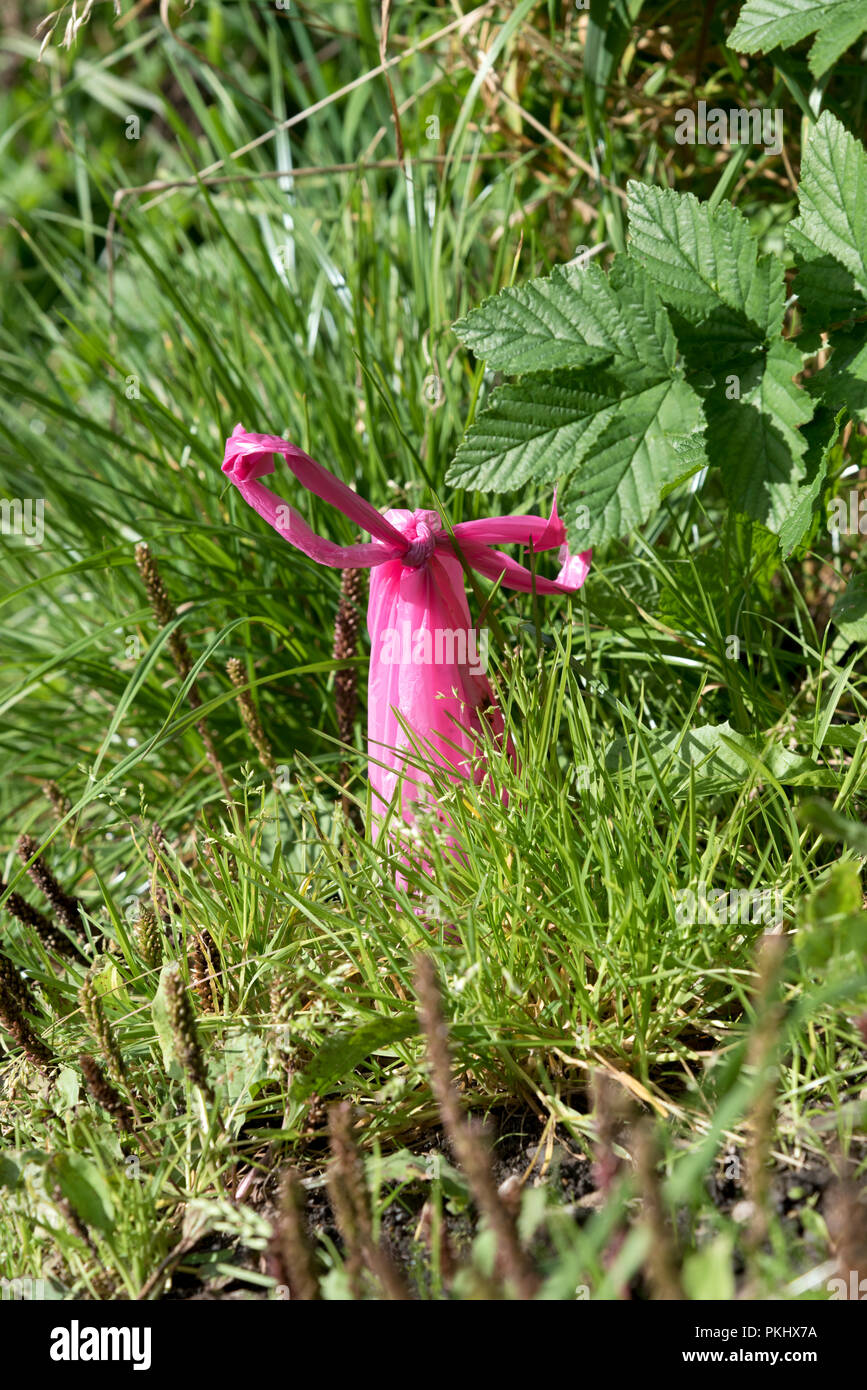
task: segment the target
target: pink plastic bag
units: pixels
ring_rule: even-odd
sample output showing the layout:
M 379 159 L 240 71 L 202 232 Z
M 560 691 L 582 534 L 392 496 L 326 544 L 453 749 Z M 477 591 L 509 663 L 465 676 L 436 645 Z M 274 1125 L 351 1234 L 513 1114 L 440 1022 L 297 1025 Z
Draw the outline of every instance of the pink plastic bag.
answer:
M 482 717 L 487 717 L 492 734 L 503 735 L 503 721 L 485 673 L 485 650 L 471 623 L 461 564 L 452 553 L 436 552 L 434 537 L 441 528 L 439 516 L 434 512 L 392 510 L 384 516 L 410 543 L 421 544 L 422 563 L 406 564 L 406 557 L 395 558 L 372 571 L 368 612 L 371 653 L 368 694 L 368 751 L 374 815 L 384 816 L 400 783 L 400 816 L 406 824 L 413 824 L 415 803 L 428 803 L 424 789 L 431 779 L 418 762 L 427 759 L 448 770 L 450 777 L 475 777 L 484 774 L 478 760 Z
M 455 525 L 450 536 L 436 511 L 390 510 L 383 515 L 299 449 L 280 437 L 247 433 L 239 424 L 226 444 L 223 469 L 248 503 L 284 538 L 317 562 L 334 567 L 371 568 L 368 625 L 371 643 L 368 697 L 368 757 L 374 816 L 380 822 L 399 790 L 399 819 L 411 827 L 420 803 L 430 805 L 430 774 L 417 764 L 426 759 L 442 768 L 450 781 L 485 778 L 480 748 L 483 719 L 495 738 L 503 736 L 503 720 L 484 670 L 484 645 L 471 623 L 461 560 L 489 579 L 500 580 L 503 587 L 541 594 L 569 593 L 581 588 L 590 566 L 591 551 L 569 556 L 564 526 L 554 507 L 549 519 L 533 515 L 498 517 Z M 281 454 L 302 486 L 336 507 L 374 538 L 368 543 L 340 547 L 315 535 L 296 511 L 257 480 L 274 471 L 273 454 Z M 528 544 L 535 553 L 558 547 L 561 568 L 556 582 L 536 576 L 492 545 Z

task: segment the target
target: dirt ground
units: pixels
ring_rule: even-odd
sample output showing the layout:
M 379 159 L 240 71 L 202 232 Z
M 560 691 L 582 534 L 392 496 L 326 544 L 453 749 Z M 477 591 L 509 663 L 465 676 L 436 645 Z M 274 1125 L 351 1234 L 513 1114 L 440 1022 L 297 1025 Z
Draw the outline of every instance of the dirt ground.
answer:
M 544 1183 L 576 1223 L 584 1223 L 604 1201 L 606 1176 L 601 1165 L 577 1151 L 571 1138 L 559 1132 L 545 1144 L 538 1119 L 529 1112 L 500 1118 L 498 1133 L 489 1122 L 488 1133 L 493 1141 L 493 1171 L 502 1194 L 519 1201 L 521 1186 Z M 423 1213 L 429 1194 L 429 1181 L 422 1175 L 435 1172 L 439 1160 L 450 1173 L 456 1165 L 442 1130 L 436 1129 L 411 1149 L 418 1162 L 419 1180 L 385 1185 L 380 1194 L 382 1244 L 410 1285 L 425 1285 L 430 1271 L 430 1257 L 423 1230 Z M 228 1275 L 202 1275 L 193 1262 L 218 1252 L 227 1263 L 262 1274 L 275 1273 L 270 1254 L 208 1236 L 179 1261 L 164 1296 L 170 1299 L 272 1299 L 273 1291 L 255 1289 Z M 805 1248 L 820 1263 L 828 1251 L 810 1251 L 813 1241 L 803 1217 L 808 1207 L 822 1209 L 833 1175 L 828 1165 L 810 1158 L 797 1169 L 777 1162 L 769 1172 L 769 1201 L 782 1219 L 795 1223 L 797 1236 L 805 1239 Z M 301 1169 L 305 1182 L 307 1228 L 315 1244 L 322 1236 L 339 1250 L 344 1247 L 324 1180 L 328 1154 L 323 1144 L 321 1161 L 313 1160 Z M 733 1149 L 724 1153 L 705 1186 L 712 1205 L 738 1224 L 748 1221 L 750 1208 L 740 1176 L 743 1171 L 743 1156 Z M 443 1216 L 451 1252 L 459 1263 L 466 1257 L 477 1230 L 477 1216 L 472 1203 L 450 1201 L 444 1195 Z M 248 1184 L 243 1199 L 269 1219 L 275 1219 L 282 1167 L 277 1165 Z M 687 1213 L 678 1214 L 676 1237 L 685 1245 L 701 1241 L 707 1216 L 691 1229 Z M 646 1299 L 648 1292 L 640 1275 L 623 1296 Z M 532 1248 L 533 1256 L 545 1260 L 547 1237 L 540 1238 Z M 741 1273 L 736 1255 L 734 1273 Z

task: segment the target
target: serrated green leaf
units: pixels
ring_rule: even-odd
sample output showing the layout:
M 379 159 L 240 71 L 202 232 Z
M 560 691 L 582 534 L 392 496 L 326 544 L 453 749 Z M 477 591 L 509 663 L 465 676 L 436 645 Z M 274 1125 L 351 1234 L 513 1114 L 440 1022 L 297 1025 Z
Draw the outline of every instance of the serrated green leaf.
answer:
M 786 340 L 776 339 L 762 358 L 739 370 L 740 398 L 728 400 L 723 389 L 716 388 L 705 401 L 708 418 L 707 444 L 709 460 L 721 468 L 723 486 L 734 507 L 779 533 L 799 499 L 799 486 L 805 475 L 803 460 L 807 442 L 798 429 L 812 417 L 813 404 L 809 396 L 792 380 L 801 367 L 800 353 Z
M 827 474 L 830 455 L 838 440 L 843 420 L 843 412 L 835 418 L 831 435 L 823 445 L 815 442 L 809 443 L 805 457 L 806 483 L 797 490 L 790 513 L 779 530 L 780 547 L 783 558 L 787 558 L 802 541 L 812 526 L 816 504 L 822 492 L 822 488 Z M 816 434 L 822 422 L 816 421 L 812 432 Z
M 639 370 L 618 376 L 604 372 L 532 374 L 516 385 L 502 388 L 466 435 L 448 475 L 449 483 L 495 491 L 513 490 L 531 479 L 549 483 L 562 474 L 569 474 L 563 510 L 571 545 L 581 548 L 617 536 L 646 520 L 658 503 L 662 489 L 691 471 L 674 446 L 674 439 L 691 435 L 702 423 L 700 402 L 690 386 L 677 374 L 655 382 Z M 582 528 L 575 521 L 577 505 L 588 507 L 589 525 Z
M 678 324 L 678 340 L 682 348 L 695 341 L 708 345 L 717 363 L 750 351 L 781 330 L 785 301 L 783 265 L 776 257 L 759 255 L 757 243 L 744 216 L 731 204 L 723 202 L 715 211 L 691 195 L 633 182 L 628 186 L 631 253 L 649 271 L 663 300 L 684 320 L 684 332 Z
M 557 373 L 537 373 L 525 376 L 519 384 L 502 387 L 495 392 L 488 407 L 476 419 L 468 431 L 449 470 L 446 481 L 452 485 L 502 492 L 523 486 L 531 478 L 541 483 L 552 481 L 590 451 L 599 434 L 616 411 L 620 396 L 616 384 L 597 374 L 590 378 L 573 370 Z
M 822 22 L 808 57 L 809 68 L 816 79 L 823 75 L 838 59 L 867 29 L 867 8 L 862 0 L 848 0 L 848 2 L 834 5 L 826 20 Z
M 799 261 L 813 263 L 829 258 L 850 277 L 849 298 L 862 308 L 867 306 L 867 151 L 830 112 L 825 111 L 810 134 L 802 164 L 799 191 L 799 215 L 789 228 L 789 241 Z M 841 296 L 842 279 L 838 271 L 835 299 Z M 803 296 L 800 274 L 795 283 L 796 292 Z M 820 293 L 824 278 L 814 287 L 814 293 Z
M 699 467 L 703 456 L 697 443 L 704 423 L 700 402 L 677 366 L 677 345 L 671 323 L 644 269 L 619 257 L 607 282 L 599 271 L 589 292 L 597 305 L 609 305 L 610 351 L 604 368 L 596 364 L 553 371 L 528 373 L 516 384 L 500 388 L 467 433 L 448 474 L 450 484 L 496 491 L 514 490 L 529 481 L 548 483 L 566 475 L 564 514 L 572 547 L 580 549 L 621 534 L 646 520 L 658 504 L 663 491 Z M 525 317 L 532 299 L 500 296 L 479 325 L 488 343 L 494 342 L 496 307 L 506 303 L 507 337 L 495 350 L 497 363 L 527 361 L 511 336 L 517 319 Z M 548 344 L 558 354 L 569 350 L 564 336 Z M 546 305 L 552 303 L 550 280 L 544 292 Z M 573 294 L 560 283 L 554 296 Z M 539 360 L 539 333 L 531 360 Z M 537 297 L 534 302 L 537 325 L 541 320 Z M 557 321 L 556 329 L 565 333 L 565 319 Z M 577 315 L 575 301 L 570 301 L 570 314 Z
M 641 364 L 664 375 L 673 364 L 676 349 L 666 314 L 647 277 L 625 257 L 617 257 L 608 276 L 594 263 L 583 269 L 573 264 L 557 267 L 550 275 L 498 293 L 453 326 L 463 343 L 493 369 L 515 374 L 622 361 Z
M 704 419 L 698 397 L 684 379 L 675 376 L 630 398 L 626 397 L 595 439 L 592 458 L 585 458 L 572 474 L 564 491 L 563 514 L 572 550 L 579 550 L 625 534 L 645 521 L 655 512 L 664 493 L 694 471 L 694 462 L 685 463 L 680 449 L 699 432 Z M 583 526 L 578 508 L 586 508 L 590 524 Z
M 863 315 L 865 310 L 865 299 L 850 272 L 830 254 L 821 250 L 799 231 L 795 223 L 790 223 L 786 230 L 786 241 L 795 258 L 797 270 L 794 286 L 805 330 L 823 332 L 834 325 L 844 325 L 848 321 Z
M 860 7 L 863 28 L 867 26 L 862 0 L 747 0 L 740 12 L 737 22 L 728 39 L 728 45 L 736 51 L 748 53 L 766 53 L 776 47 L 788 48 L 819 30 L 832 32 L 836 37 L 826 46 L 832 52 L 843 36 L 851 30 L 850 12 Z M 839 55 L 857 36 L 859 29 L 846 40 L 830 60 Z M 812 53 L 810 66 L 816 76 L 826 69 L 814 65 Z
M 684 480 L 709 464 L 704 434 L 704 427 L 702 422 L 701 428 L 697 428 L 688 434 L 673 437 L 671 443 L 678 456 L 682 472 L 680 480 Z

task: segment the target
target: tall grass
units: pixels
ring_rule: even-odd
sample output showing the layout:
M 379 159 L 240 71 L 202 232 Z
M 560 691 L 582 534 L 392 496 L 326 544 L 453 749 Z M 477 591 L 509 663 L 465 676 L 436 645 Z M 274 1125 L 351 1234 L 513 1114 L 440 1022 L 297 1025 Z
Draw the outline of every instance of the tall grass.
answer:
M 586 588 L 570 603 L 495 594 L 497 682 L 519 756 L 515 767 L 491 750 L 495 789 L 440 787 L 464 854 L 444 857 L 426 830 L 431 871 L 396 889 L 387 837 L 359 834 L 339 809 L 339 767 L 350 758 L 350 795 L 367 809 L 361 711 L 349 755 L 337 739 L 332 642 L 340 578 L 289 549 L 223 485 L 222 441 L 235 425 L 289 436 L 378 506 L 441 507 L 453 522 L 486 514 L 490 500 L 445 489 L 445 467 L 492 380 L 458 350 L 448 325 L 482 297 L 603 237 L 613 250 L 624 236 L 620 195 L 630 174 L 674 179 L 664 129 L 649 148 L 615 115 L 640 66 L 647 101 L 671 106 L 688 81 L 678 53 L 660 63 L 618 18 L 618 45 L 602 51 L 596 5 L 587 35 L 561 5 L 491 6 L 462 36 L 441 7 L 415 4 L 393 47 L 426 47 L 390 69 L 407 158 L 397 163 L 389 95 L 382 76 L 326 101 L 381 60 L 365 5 L 284 15 L 243 2 L 175 18 L 173 34 L 144 18 L 129 21 L 121 47 L 86 29 L 69 58 L 54 49 L 29 120 L 36 143 L 64 130 L 77 204 L 17 206 L 13 227 L 20 264 L 0 333 L 2 473 L 8 498 L 44 499 L 45 543 L 3 536 L 2 679 L 3 950 L 35 991 L 35 1026 L 57 1065 L 44 1082 L 11 1044 L 0 1078 L 1 1180 L 10 1188 L 0 1247 L 11 1274 L 50 1275 L 59 1292 L 112 1298 L 162 1292 L 170 1251 L 205 1274 L 271 1290 L 274 1281 L 240 1251 L 264 1252 L 271 1226 L 257 1205 L 224 1201 L 243 1174 L 305 1161 L 317 1190 L 324 1101 L 355 1103 L 377 1221 L 420 1180 L 416 1148 L 437 1118 L 416 1011 L 415 957 L 434 955 L 467 1106 L 509 1124 L 530 1113 L 544 1147 L 557 1136 L 589 1159 L 600 1134 L 587 1083 L 598 1070 L 657 1123 L 663 1208 L 680 1212 L 681 1276 L 690 1297 L 732 1292 L 739 1220 L 707 1198 L 725 1151 L 745 1154 L 770 1065 L 777 1081 L 773 1153 L 780 1168 L 841 1162 L 862 1126 L 864 958 L 834 957 L 823 976 L 792 946 L 779 985 L 784 1011 L 758 1061 L 761 991 L 755 959 L 762 923 L 679 920 L 683 892 L 693 886 L 779 892 L 786 926 L 828 933 L 841 915 L 833 875 L 860 861 L 850 823 L 841 856 L 824 809 L 799 818 L 799 787 L 818 792 L 854 823 L 863 818 L 864 665 L 826 622 L 797 565 L 780 565 L 761 531 L 731 517 L 711 488 L 670 499 L 654 524 L 597 556 Z M 625 1169 L 585 1221 L 527 1185 L 521 1229 L 544 1231 L 543 1297 L 616 1297 L 647 1265 L 650 1227 L 635 1218 L 636 1179 Z M 62 964 L 9 910 L 15 891 L 37 901 L 13 845 L 22 831 L 34 835 L 65 889 L 80 895 L 90 947 Z M 752 1287 L 768 1295 L 813 1296 L 829 1244 L 822 1217 L 808 1202 L 798 1228 L 772 1212 L 770 1242 L 748 1253 Z M 85 1093 L 78 1054 L 101 1051 L 80 1000 L 88 965 L 141 1122 L 130 1141 Z M 185 980 L 198 948 L 213 978 L 196 1005 L 207 1087 L 184 1070 L 167 1000 L 167 967 L 177 960 Z M 150 111 L 130 181 L 120 138 L 90 138 L 94 89 L 122 129 L 128 104 Z M 278 770 L 276 781 L 257 762 L 225 663 L 238 660 Z M 467 1205 L 466 1177 L 448 1164 L 421 1174 L 436 1209 Z M 146 542 L 177 614 L 159 627 L 134 555 Z M 347 544 L 355 538 L 345 519 L 308 496 L 302 504 L 313 528 Z M 113 200 L 115 188 L 190 177 L 219 162 L 215 179 Z M 326 1238 L 320 1251 L 334 1297 L 346 1292 L 342 1252 Z M 773 232 L 759 168 L 749 186 L 760 236 Z M 323 108 L 235 159 L 234 153 L 319 100 Z M 214 1256 L 178 1240 L 184 1231 L 225 1237 Z M 194 669 L 180 674 L 170 655 L 175 631 L 186 638 Z M 711 163 L 688 174 L 707 193 L 720 175 Z M 234 793 L 228 805 L 201 722 Z M 540 124 L 591 168 L 589 174 L 538 130 Z M 557 90 L 581 85 L 581 117 Z M 541 80 L 557 44 L 554 92 Z M 154 910 L 160 951 L 143 927 Z M 838 563 L 818 537 L 817 563 Z M 529 137 L 513 102 L 535 117 Z M 492 71 L 480 77 L 480 34 Z M 549 505 L 528 492 L 513 507 Z M 491 1273 L 483 1240 L 473 1259 Z

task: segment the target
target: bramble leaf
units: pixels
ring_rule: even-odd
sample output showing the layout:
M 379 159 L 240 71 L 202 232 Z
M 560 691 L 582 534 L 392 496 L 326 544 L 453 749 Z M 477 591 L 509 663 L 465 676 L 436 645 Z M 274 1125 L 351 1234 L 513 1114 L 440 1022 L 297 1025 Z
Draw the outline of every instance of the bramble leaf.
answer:
M 629 254 L 616 256 L 607 277 L 600 267 L 561 266 L 548 277 L 502 291 L 456 325 L 462 340 L 494 369 L 519 375 L 519 381 L 499 387 L 468 430 L 446 477 L 452 485 L 500 492 L 562 480 L 561 505 L 572 548 L 586 548 L 624 534 L 648 519 L 665 498 L 700 468 L 717 467 L 728 500 L 739 513 L 778 535 L 788 555 L 812 528 L 842 411 L 861 421 L 867 414 L 867 349 L 858 319 L 867 315 L 867 154 L 833 117 L 826 114 L 816 123 L 803 161 L 799 216 L 787 233 L 799 267 L 796 287 L 807 332 L 798 344 L 782 336 L 786 306 L 784 262 L 780 256 L 763 254 L 746 218 L 728 201 L 716 207 L 670 189 L 629 184 Z M 801 384 L 803 365 L 820 344 L 831 347 L 830 361 Z
M 834 420 L 830 437 L 823 438 L 823 419 L 827 419 L 821 414 L 805 429 L 808 445 L 804 460 L 806 475 L 804 483 L 799 487 L 787 517 L 779 531 L 780 548 L 783 558 L 787 558 L 804 540 L 812 528 L 817 515 L 817 508 L 828 471 L 829 460 L 840 435 L 844 414 L 841 410 Z
M 801 367 L 801 355 L 789 342 L 778 338 L 761 358 L 750 364 L 740 377 L 740 398 L 727 401 L 717 389 L 706 400 L 708 419 L 707 446 L 710 463 L 720 466 L 723 485 L 732 503 L 740 511 L 778 532 L 789 516 L 804 477 L 803 456 L 808 445 L 799 428 L 812 417 L 813 400 L 792 380 Z
M 809 67 L 814 77 L 822 76 L 867 29 L 867 10 L 862 0 L 844 0 L 844 2 L 835 4 L 827 18 L 820 26 L 814 43 L 808 57 Z
M 718 362 L 749 352 L 779 333 L 784 315 L 785 295 L 783 265 L 776 257 L 759 255 L 758 245 L 744 216 L 729 202 L 714 210 L 691 195 L 633 182 L 629 183 L 630 252 L 652 277 L 663 301 L 684 321 L 676 325 L 679 343 L 685 351 L 691 343 L 712 347 L 713 359 Z
M 658 504 L 664 488 L 695 469 L 695 457 L 684 458 L 674 444 L 695 435 L 703 425 L 700 402 L 677 364 L 677 343 L 667 315 L 644 271 L 623 257 L 615 265 L 603 291 L 597 282 L 589 292 L 596 302 L 614 305 L 608 321 L 617 326 L 617 350 L 607 352 L 605 365 L 587 362 L 562 370 L 528 373 L 517 384 L 501 387 L 467 433 L 449 472 L 449 483 L 495 491 L 514 490 L 530 480 L 547 483 L 567 474 L 566 514 L 571 545 L 586 546 L 619 535 L 645 520 Z M 523 317 L 529 303 L 549 305 L 559 296 L 574 313 L 573 287 L 555 277 L 532 284 L 530 296 L 497 296 L 483 321 L 486 342 L 493 345 L 496 362 L 515 364 L 522 349 L 510 338 L 494 343 L 496 306 L 506 304 L 508 334 L 512 334 L 516 312 Z M 547 345 L 563 362 L 568 361 L 569 340 L 563 335 Z M 588 507 L 589 525 L 576 521 L 575 503 Z M 531 360 L 538 360 L 539 333 Z M 565 319 L 556 319 L 557 330 L 562 333 Z M 467 342 L 475 330 L 466 329 Z
M 626 257 L 617 257 L 608 276 L 594 262 L 583 269 L 573 263 L 555 268 L 550 276 L 538 278 L 522 286 L 506 289 L 486 301 L 453 326 L 458 338 L 492 369 L 514 374 L 622 361 L 661 366 L 664 373 L 674 360 L 674 341 L 665 312 L 646 277 L 638 276 Z
M 867 310 L 867 152 L 830 112 L 824 112 L 812 131 L 802 163 L 799 191 L 799 214 L 788 230 L 788 239 L 801 269 L 794 286 L 808 316 L 819 317 L 825 326 L 835 318 L 843 318 Z
M 867 28 L 867 12 L 862 0 L 747 0 L 740 12 L 738 20 L 727 42 L 735 51 L 749 53 L 766 53 L 776 47 L 787 48 L 819 31 L 807 60 L 814 77 L 820 77 Z

